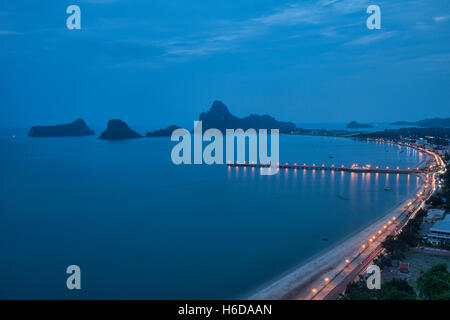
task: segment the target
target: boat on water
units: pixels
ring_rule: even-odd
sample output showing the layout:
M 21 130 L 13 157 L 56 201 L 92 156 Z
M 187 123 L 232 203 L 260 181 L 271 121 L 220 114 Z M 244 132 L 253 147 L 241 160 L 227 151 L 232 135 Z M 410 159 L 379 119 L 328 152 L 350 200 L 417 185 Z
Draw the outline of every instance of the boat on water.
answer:
M 388 186 L 387 185 L 384 189 L 385 191 L 389 191 L 393 189 L 392 188 Z

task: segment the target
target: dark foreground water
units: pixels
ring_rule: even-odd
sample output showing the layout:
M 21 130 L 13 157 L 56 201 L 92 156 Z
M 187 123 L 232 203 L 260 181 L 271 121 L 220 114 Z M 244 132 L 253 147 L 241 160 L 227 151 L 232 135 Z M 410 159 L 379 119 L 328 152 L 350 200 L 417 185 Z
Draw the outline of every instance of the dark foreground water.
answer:
M 419 180 L 414 176 L 359 174 L 301 171 L 283 171 L 275 176 L 263 176 L 251 169 L 229 169 L 225 166 L 174 166 L 170 160 L 171 143 L 168 138 L 144 139 L 116 142 L 99 141 L 95 137 L 71 138 L 30 138 L 19 134 L 14 140 L 7 131 L 0 138 L 0 298 L 94 298 L 157 299 L 234 298 L 239 297 L 375 220 L 417 188 Z M 282 136 L 280 146 L 281 161 L 344 165 L 355 163 L 389 166 L 413 167 L 424 158 L 417 151 L 386 145 L 335 138 Z M 66 267 L 72 264 L 80 265 L 82 274 L 82 291 L 66 290 Z M 386 185 L 392 187 L 391 191 L 383 190 Z

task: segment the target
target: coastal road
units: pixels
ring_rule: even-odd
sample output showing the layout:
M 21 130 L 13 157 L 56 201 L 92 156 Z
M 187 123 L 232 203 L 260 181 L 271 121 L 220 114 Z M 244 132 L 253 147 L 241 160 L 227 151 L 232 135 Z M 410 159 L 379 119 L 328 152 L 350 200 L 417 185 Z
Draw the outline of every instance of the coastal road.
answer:
M 367 257 L 364 260 L 359 266 L 355 268 L 345 277 L 343 281 L 342 281 L 323 297 L 322 300 L 336 300 L 340 294 L 344 292 L 348 284 L 352 282 L 358 275 L 364 271 L 374 258 L 380 254 L 383 249 L 380 245 L 374 250 L 373 250 L 371 254 Z
M 382 237 L 375 240 L 372 244 L 377 246 L 371 252 L 364 257 L 364 251 L 360 253 L 353 262 L 336 274 L 336 277 L 317 292 L 311 299 L 318 300 L 334 300 L 338 298 L 340 294 L 344 293 L 347 285 L 353 281 L 362 273 L 363 273 L 370 264 L 383 250 L 381 243 L 388 235 L 393 235 L 398 234 L 410 219 L 414 218 L 417 213 L 423 206 L 425 202 L 433 193 L 435 181 L 432 178 L 431 187 L 425 187 L 409 205 L 397 218 L 394 224 L 391 225 L 391 229 Z M 428 184 L 426 181 L 425 186 Z

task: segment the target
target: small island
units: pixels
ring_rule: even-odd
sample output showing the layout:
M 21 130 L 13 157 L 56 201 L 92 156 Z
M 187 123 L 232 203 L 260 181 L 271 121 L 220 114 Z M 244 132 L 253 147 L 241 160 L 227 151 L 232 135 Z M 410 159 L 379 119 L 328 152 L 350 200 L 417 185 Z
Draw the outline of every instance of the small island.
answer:
M 146 137 L 164 137 L 171 136 L 173 131 L 180 128 L 180 127 L 175 125 L 171 125 L 165 129 L 161 129 L 156 131 L 146 133 Z
M 355 121 L 351 121 L 346 127 L 346 128 L 353 129 L 369 128 L 373 128 L 373 126 L 369 124 L 365 124 L 359 123 Z
M 113 119 L 108 121 L 107 129 L 102 133 L 98 139 L 109 140 L 116 140 L 129 139 L 140 138 L 143 136 L 130 129 L 129 127 L 124 121 L 117 119 Z
M 88 127 L 83 119 L 78 119 L 71 123 L 51 126 L 32 126 L 28 134 L 29 137 L 54 137 L 77 136 L 86 136 L 93 135 L 96 133 Z

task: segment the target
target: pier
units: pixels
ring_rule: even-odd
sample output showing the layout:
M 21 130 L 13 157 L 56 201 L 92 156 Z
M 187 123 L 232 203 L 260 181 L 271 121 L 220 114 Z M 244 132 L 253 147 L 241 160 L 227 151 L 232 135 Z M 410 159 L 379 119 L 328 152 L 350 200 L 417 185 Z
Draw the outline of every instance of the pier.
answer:
M 399 168 L 393 168 L 385 167 L 387 168 L 372 167 L 368 165 L 362 167 L 354 165 L 351 167 L 340 166 L 336 166 L 314 165 L 316 164 L 311 165 L 303 164 L 304 165 L 294 164 L 290 164 L 287 163 L 283 164 L 279 164 L 276 166 L 280 169 L 307 170 L 313 170 L 336 171 L 350 172 L 357 173 L 373 173 L 396 174 L 415 174 L 426 173 L 428 169 L 416 168 L 401 169 Z M 272 165 L 268 164 L 244 163 L 228 163 L 227 165 L 230 167 L 239 167 L 262 168 L 268 168 Z

